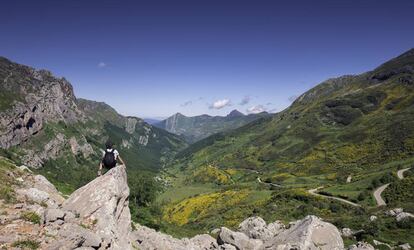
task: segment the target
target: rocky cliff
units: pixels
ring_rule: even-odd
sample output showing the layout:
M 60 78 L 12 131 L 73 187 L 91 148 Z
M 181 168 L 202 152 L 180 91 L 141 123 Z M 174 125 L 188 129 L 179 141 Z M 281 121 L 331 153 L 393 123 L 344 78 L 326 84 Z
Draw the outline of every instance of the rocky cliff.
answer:
M 128 204 L 129 190 L 124 166 L 118 166 L 79 189 L 65 200 L 51 183 L 42 176 L 32 174 L 26 170 L 15 167 L 8 169 L 7 174 L 16 193 L 16 199 L 12 202 L 1 199 L 0 234 L 0 246 L 6 248 L 31 246 L 42 249 L 115 249 L 123 250 L 132 249 L 186 249 L 190 250 L 213 249 L 232 250 L 275 249 L 279 250 L 298 249 L 302 250 L 309 249 L 344 249 L 344 244 L 339 231 L 335 226 L 314 216 L 309 216 L 286 225 L 279 221 L 268 224 L 262 219 L 258 217 L 251 217 L 241 223 L 236 232 L 224 227 L 214 230 L 209 234 L 198 235 L 192 238 L 177 239 L 149 228 L 131 222 Z M 369 244 L 361 243 L 351 247 L 351 249 L 371 249 Z
M 0 120 L 0 148 L 7 148 L 20 144 L 39 132 L 44 126 L 45 122 L 57 122 L 62 121 L 69 124 L 82 120 L 84 118 L 82 113 L 77 107 L 72 86 L 65 78 L 57 78 L 53 76 L 51 72 L 44 70 L 38 70 L 22 65 L 13 63 L 5 58 L 0 57 L 0 84 L 2 102 L 0 108 L 1 115 Z
M 71 84 L 64 78 L 60 78 L 45 70 L 39 70 L 23 65 L 12 62 L 0 56 L 0 153 L 33 168 L 41 168 L 49 163 L 49 172 L 56 173 L 55 166 L 59 163 L 66 162 L 71 164 L 65 164 L 66 168 L 95 165 L 101 153 L 100 149 L 109 137 L 113 140 L 117 147 L 124 152 L 124 157 L 131 167 L 152 169 L 159 168 L 163 165 L 162 161 L 186 145 L 181 139 L 174 135 L 145 123 L 142 119 L 135 117 L 126 117 L 119 114 L 111 107 L 105 103 L 76 98 Z

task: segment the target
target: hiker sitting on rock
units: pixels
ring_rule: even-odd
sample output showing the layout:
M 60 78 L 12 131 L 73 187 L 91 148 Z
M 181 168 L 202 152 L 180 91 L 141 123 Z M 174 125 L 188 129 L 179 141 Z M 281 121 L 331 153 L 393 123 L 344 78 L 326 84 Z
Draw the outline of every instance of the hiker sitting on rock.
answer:
M 103 167 L 107 170 L 108 170 L 116 166 L 117 162 L 118 158 L 120 162 L 120 163 L 126 167 L 126 165 L 125 163 L 120 156 L 118 151 L 117 150 L 113 148 L 113 143 L 109 140 L 105 143 L 106 149 L 104 152 L 103 157 L 99 165 L 98 176 L 101 176 Z

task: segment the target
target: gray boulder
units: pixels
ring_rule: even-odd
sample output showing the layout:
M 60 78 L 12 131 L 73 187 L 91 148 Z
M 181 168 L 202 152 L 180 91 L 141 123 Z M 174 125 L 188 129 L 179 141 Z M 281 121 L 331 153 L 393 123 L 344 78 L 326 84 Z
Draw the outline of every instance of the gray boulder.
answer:
M 190 241 L 190 245 L 194 246 L 195 249 L 206 250 L 218 249 L 218 245 L 215 239 L 214 238 L 207 234 L 202 234 L 200 235 L 195 236 L 188 241 Z
M 255 239 L 267 240 L 273 237 L 278 234 L 285 229 L 285 227 L 281 222 L 277 221 L 268 225 L 266 223 L 262 218 L 258 217 L 250 217 L 242 222 L 239 226 L 239 227 L 238 231 L 241 232 L 245 234 L 249 237 Z
M 344 247 L 343 241 L 337 228 L 333 225 L 322 221 L 320 218 L 310 215 L 295 223 L 288 229 L 282 232 L 272 239 L 265 243 L 265 248 L 283 250 L 295 249 L 320 250 L 342 250 Z
M 222 244 L 224 245 L 220 245 L 219 250 L 236 250 L 238 249 L 234 246 L 229 244 Z
M 400 212 L 402 213 L 398 213 L 396 216 L 396 219 L 398 222 L 406 220 L 413 218 L 414 218 L 414 215 L 410 213 L 406 212 Z
M 59 209 L 46 209 L 44 215 L 44 219 L 45 223 L 52 222 L 54 222 L 58 220 L 64 220 L 65 214 L 65 212 Z
M 400 248 L 404 250 L 410 250 L 411 248 L 410 244 L 408 243 L 403 244 L 399 245 Z
M 253 250 L 257 250 L 262 248 L 263 243 L 261 240 L 249 238 L 246 234 L 239 232 L 234 232 L 229 229 L 225 227 L 222 227 L 220 233 L 219 233 L 217 241 L 220 245 L 224 244 L 228 244 L 232 245 L 236 247 L 236 249 Z
M 174 250 L 176 249 L 180 250 L 189 249 L 187 245 L 190 242 L 184 242 L 181 240 L 172 237 L 172 236 L 168 235 L 158 232 L 153 229 L 143 226 L 135 224 L 136 230 L 131 233 L 131 237 L 132 241 L 138 248 L 138 249 L 151 250 L 161 249 L 166 250 Z
M 352 230 L 349 228 L 343 228 L 341 231 L 341 235 L 344 237 L 348 238 L 352 237 L 354 233 L 353 230 Z
M 124 166 L 119 166 L 110 170 L 104 175 L 97 178 L 74 192 L 63 204 L 63 209 L 78 215 L 83 218 L 95 221 L 94 232 L 110 244 L 111 249 L 131 249 L 131 245 L 129 240 L 129 236 L 131 229 L 131 224 L 130 213 L 128 205 L 129 188 L 127 184 L 127 178 Z
M 59 231 L 58 241 L 52 243 L 49 247 L 49 249 L 74 249 L 80 247 L 91 247 L 97 249 L 102 246 L 102 239 L 96 234 L 80 226 L 73 224 L 65 224 Z M 115 249 L 121 249 L 120 247 Z

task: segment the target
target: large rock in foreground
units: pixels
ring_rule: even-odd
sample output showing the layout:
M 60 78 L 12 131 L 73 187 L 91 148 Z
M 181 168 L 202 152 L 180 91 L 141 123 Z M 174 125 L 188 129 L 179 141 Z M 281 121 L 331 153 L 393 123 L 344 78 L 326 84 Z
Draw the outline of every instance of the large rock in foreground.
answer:
M 153 250 L 158 249 L 173 250 L 177 249 L 182 250 L 213 250 L 217 249 L 224 250 L 344 250 L 344 245 L 339 230 L 333 225 L 323 221 L 319 218 L 311 215 L 303 219 L 290 224 L 291 225 L 287 230 L 282 223 L 278 221 L 268 224 L 259 217 L 252 217 L 247 219 L 240 224 L 238 231 L 233 231 L 225 227 L 219 228 L 217 240 L 208 235 L 198 235 L 190 239 L 177 239 L 146 227 L 137 225 L 137 230 L 131 233 L 131 239 L 140 249 Z
M 63 204 L 63 210 L 69 211 L 82 218 L 87 219 L 93 222 L 93 228 L 96 234 L 102 238 L 104 243 L 114 249 L 130 249 L 131 245 L 129 241 L 129 234 L 131 230 L 131 225 L 130 212 L 128 204 L 129 189 L 127 183 L 127 177 L 125 167 L 119 166 L 110 170 L 104 175 L 96 179 L 74 192 Z
M 288 250 L 292 249 L 323 250 L 339 250 L 344 249 L 344 245 L 338 229 L 333 225 L 323 221 L 319 218 L 313 215 L 309 215 L 303 219 L 294 223 L 290 228 L 280 233 L 266 244 L 265 245 L 266 249 Z

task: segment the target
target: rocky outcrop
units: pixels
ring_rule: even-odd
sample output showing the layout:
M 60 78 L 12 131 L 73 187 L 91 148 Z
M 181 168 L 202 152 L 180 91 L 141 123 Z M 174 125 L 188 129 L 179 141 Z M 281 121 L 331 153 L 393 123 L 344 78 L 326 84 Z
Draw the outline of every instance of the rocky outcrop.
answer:
M 186 238 L 182 239 L 177 239 L 172 237 L 172 236 L 161 233 L 147 227 L 136 224 L 136 230 L 131 233 L 131 238 L 133 242 L 134 246 L 138 247 L 138 249 L 142 249 L 153 250 L 158 249 L 169 250 L 184 249 L 201 250 L 218 249 L 218 245 L 215 239 L 209 235 L 205 234 L 196 236 L 190 239 Z
M 128 189 L 126 172 L 124 166 L 118 166 L 99 177 L 77 190 L 65 200 L 51 183 L 42 176 L 23 171 L 23 175 L 14 176 L 23 179 L 22 185 L 17 187 L 20 202 L 10 209 L 34 213 L 40 217 L 36 220 L 40 225 L 16 220 L 20 217 L 11 213 L 7 219 L 0 218 L 0 241 L 6 242 L 4 246 L 10 246 L 13 241 L 22 239 L 22 235 L 27 235 L 38 240 L 42 249 L 103 249 L 126 250 L 130 249 L 197 250 L 286 250 L 294 249 L 301 250 L 324 249 L 337 250 L 344 249 L 342 238 L 337 228 L 315 216 L 308 216 L 301 220 L 291 223 L 287 227 L 279 221 L 268 224 L 259 217 L 251 217 L 240 223 L 237 232 L 225 227 L 215 230 L 216 239 L 207 234 L 197 235 L 191 238 L 178 239 L 138 224 L 134 224 L 133 231 L 128 205 L 129 187 Z M 363 243 L 355 245 L 352 249 L 368 249 Z M 15 221 L 10 223 L 3 227 L 7 220 Z
M 97 178 L 83 187 L 74 192 L 63 204 L 63 210 L 72 212 L 73 214 L 77 214 L 81 218 L 93 221 L 94 227 L 94 233 L 100 237 L 104 243 L 114 249 L 130 249 L 129 235 L 131 228 L 131 224 L 130 213 L 128 205 L 129 187 L 128 189 L 125 167 L 119 166 L 110 170 L 103 176 Z
M 136 124 L 138 123 L 138 119 L 133 117 L 127 117 L 125 123 L 125 129 L 129 134 L 133 134 L 134 133 L 136 128 Z
M 301 220 L 296 222 L 289 228 L 270 240 L 265 245 L 266 248 L 271 248 L 283 250 L 296 249 L 314 249 L 339 250 L 344 248 L 343 241 L 337 228 L 333 225 L 323 221 L 318 217 L 310 215 Z
M 410 213 L 406 212 L 403 211 L 403 208 L 396 208 L 386 211 L 386 215 L 392 216 L 396 218 L 396 221 L 400 222 L 401 221 L 412 219 L 414 219 L 414 215 Z
M 63 78 L 55 78 L 49 71 L 41 70 L 36 70 L 32 68 L 18 64 L 13 63 L 4 58 L 0 58 L 0 66 L 2 69 L 0 76 L 1 85 L 0 90 L 14 96 L 14 102 L 10 104 L 11 107 L 5 112 L 1 112 L 0 125 L 0 148 L 7 148 L 20 144 L 39 132 L 43 127 L 46 122 L 57 122 L 62 121 L 66 123 L 72 123 L 82 119 L 82 114 L 76 106 L 74 93 L 71 84 Z
M 238 232 L 239 231 L 245 234 L 250 238 L 264 240 L 268 240 L 274 237 L 280 233 L 281 232 L 285 230 L 285 226 L 282 222 L 278 221 L 273 222 L 268 225 L 266 223 L 262 218 L 258 217 L 251 217 L 242 222 L 239 226 Z
M 88 161 L 95 161 L 97 148 L 104 144 L 109 137 L 114 130 L 123 131 L 116 135 L 120 137 L 126 151 L 151 155 L 144 164 L 135 157 L 129 163 L 147 167 L 156 167 L 160 165 L 160 160 L 165 154 L 169 156 L 186 146 L 183 140 L 176 136 L 154 128 L 139 118 L 121 116 L 114 108 L 104 103 L 75 98 L 72 86 L 66 79 L 53 76 L 50 72 L 43 70 L 36 70 L 30 67 L 11 62 L 0 56 L 0 149 L 5 150 L 17 158 L 25 165 L 32 168 L 40 168 L 49 162 L 73 162 L 72 166 L 79 166 Z M 74 157 L 82 161 L 72 161 Z M 141 145 L 150 148 L 145 150 Z M 14 150 L 16 146 L 19 150 Z
M 94 152 L 93 148 L 92 147 L 87 141 L 84 136 L 82 136 L 78 139 L 75 137 L 71 137 L 69 140 L 69 144 L 71 148 L 72 153 L 75 155 L 82 154 L 83 157 L 86 158 L 93 154 Z
M 284 224 L 278 221 L 268 224 L 264 220 L 259 217 L 252 217 L 247 219 L 240 224 L 238 231 L 233 231 L 225 227 L 215 230 L 218 235 L 216 240 L 208 235 L 199 235 L 190 239 L 185 238 L 180 240 L 145 227 L 137 225 L 137 230 L 131 233 L 133 243 L 140 249 L 186 249 L 197 250 L 201 249 L 242 250 L 263 250 L 267 249 L 284 250 L 296 249 L 301 250 L 319 249 L 340 250 L 344 248 L 342 239 L 336 227 L 329 223 L 323 221 L 317 217 L 313 216 L 308 216 L 303 219 L 291 224 L 287 230 Z

